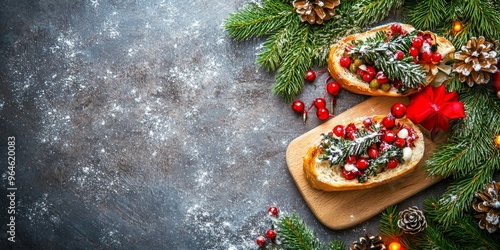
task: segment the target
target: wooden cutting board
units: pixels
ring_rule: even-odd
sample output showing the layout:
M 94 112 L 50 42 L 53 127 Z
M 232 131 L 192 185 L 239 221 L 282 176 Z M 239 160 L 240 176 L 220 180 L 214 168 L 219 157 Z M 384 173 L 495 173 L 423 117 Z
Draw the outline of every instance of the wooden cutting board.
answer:
M 425 129 L 421 129 L 424 134 L 425 150 L 423 158 L 412 173 L 392 182 L 370 189 L 345 191 L 327 192 L 313 189 L 306 180 L 303 170 L 303 157 L 309 148 L 319 142 L 321 133 L 331 130 L 336 124 L 347 124 L 354 119 L 364 116 L 389 114 L 392 104 L 399 101 L 408 104 L 408 98 L 371 97 L 371 98 L 348 110 L 295 139 L 289 144 L 286 154 L 286 158 L 289 171 L 298 188 L 309 207 L 321 223 L 330 228 L 338 230 L 348 228 L 363 222 L 380 213 L 389 206 L 394 205 L 407 198 L 438 182 L 442 178 L 427 176 L 423 166 L 435 148 L 435 143 L 429 139 L 429 135 Z M 446 137 L 442 135 L 434 141 L 442 141 Z

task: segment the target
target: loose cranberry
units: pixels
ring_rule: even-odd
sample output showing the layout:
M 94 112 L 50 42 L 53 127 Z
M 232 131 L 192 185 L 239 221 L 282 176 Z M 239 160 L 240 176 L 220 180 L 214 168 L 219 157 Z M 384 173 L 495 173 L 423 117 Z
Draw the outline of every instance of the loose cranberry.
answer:
M 374 77 L 375 76 L 369 73 L 364 73 L 366 74 L 362 75 L 362 79 L 366 82 L 371 82 L 369 81 L 373 80 Z
M 375 76 L 376 72 L 376 71 L 375 67 L 374 67 L 370 65 L 366 65 L 366 72 L 374 76 Z
M 416 47 L 414 48 L 419 49 L 423 46 L 424 41 L 425 40 L 421 37 L 418 36 L 412 39 L 412 47 Z
M 323 108 L 326 107 L 326 100 L 323 98 L 318 97 L 318 98 L 315 99 L 313 103 L 314 106 L 319 109 L 319 108 Z
M 398 60 L 402 60 L 404 57 L 404 52 L 400 50 L 397 50 L 395 53 L 395 58 Z
M 363 120 L 363 125 L 367 128 L 369 128 L 373 122 L 373 118 L 369 117 Z
M 431 61 L 437 63 L 440 62 L 442 60 L 442 56 L 439 52 L 435 52 L 433 55 L 431 60 L 433 60 Z
M 264 236 L 261 235 L 257 237 L 256 240 L 256 244 L 259 246 L 264 246 L 266 244 L 266 240 Z
M 390 28 L 392 33 L 395 34 L 397 34 L 401 32 L 402 30 L 402 28 L 400 24 L 398 23 L 394 23 L 392 24 L 391 24 Z
M 391 114 L 396 118 L 401 118 L 405 116 L 406 114 L 407 106 L 400 102 L 396 102 L 398 103 L 394 103 L 391 107 Z
M 279 211 L 278 207 L 274 206 L 270 206 L 268 209 L 268 212 L 270 216 L 277 216 Z
M 306 81 L 311 82 L 313 82 L 316 78 L 316 72 L 311 69 L 309 69 L 306 73 L 305 77 Z
M 271 240 L 274 240 L 276 238 L 276 234 L 274 230 L 273 229 L 269 229 L 268 231 L 267 229 L 266 236 L 267 238 Z
M 327 86 L 327 90 L 330 95 L 334 96 L 338 95 L 338 94 L 340 90 L 340 85 L 336 82 L 329 82 Z
M 387 76 L 384 72 L 380 71 L 379 71 L 376 76 L 377 82 L 380 84 L 384 84 L 388 82 L 389 80 Z
M 418 49 L 414 47 L 410 47 L 409 50 L 409 54 L 414 57 L 418 56 L 419 52 L 419 51 Z
M 427 63 L 433 62 L 432 61 L 433 53 L 430 51 L 426 51 L 422 52 L 422 56 L 421 54 L 423 60 Z
M 352 179 L 356 178 L 356 177 L 358 174 L 358 172 L 350 171 L 348 171 L 343 168 L 342 168 L 341 172 L 343 177 L 348 180 L 352 180 Z

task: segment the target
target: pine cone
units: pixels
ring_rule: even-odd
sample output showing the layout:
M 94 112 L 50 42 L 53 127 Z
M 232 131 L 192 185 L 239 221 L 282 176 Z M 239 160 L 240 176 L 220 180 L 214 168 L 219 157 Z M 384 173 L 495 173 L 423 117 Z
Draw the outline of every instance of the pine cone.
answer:
M 350 245 L 350 250 L 385 250 L 386 248 L 380 236 L 372 236 L 366 235 L 364 236 L 359 238 L 359 240 L 354 242 Z
M 475 195 L 473 202 L 473 207 L 477 214 L 476 216 L 479 220 L 479 226 L 481 229 L 485 229 L 490 233 L 494 233 L 500 226 L 500 183 L 493 181 L 487 185 L 485 190 L 481 193 L 477 192 Z
M 412 234 L 416 234 L 421 232 L 426 228 L 427 224 L 425 217 L 422 211 L 417 208 L 419 207 L 413 206 L 405 210 L 399 212 L 398 215 L 399 215 L 398 226 L 406 233 Z
M 321 24 L 325 21 L 330 19 L 334 15 L 335 11 L 334 8 L 340 4 L 340 0 L 293 0 L 293 6 L 297 9 L 296 11 L 300 14 L 300 18 L 302 22 L 306 21 L 311 24 L 318 23 L 316 24 Z
M 462 82 L 466 82 L 471 87 L 475 84 L 485 84 L 489 82 L 491 74 L 497 71 L 497 66 L 498 61 L 495 43 L 485 41 L 485 37 L 481 36 L 477 39 L 473 36 L 467 43 L 467 45 L 462 47 L 462 51 L 455 53 L 454 71 L 459 73 L 459 80 Z

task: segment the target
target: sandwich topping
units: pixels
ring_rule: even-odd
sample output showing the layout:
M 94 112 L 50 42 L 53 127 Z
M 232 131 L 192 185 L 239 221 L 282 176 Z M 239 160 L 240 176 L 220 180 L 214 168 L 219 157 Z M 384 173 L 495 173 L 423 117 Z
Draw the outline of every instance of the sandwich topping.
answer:
M 396 123 L 396 119 L 390 114 L 379 122 L 374 121 L 371 117 L 365 118 L 362 123 L 357 126 L 353 123 L 349 123 L 347 126 L 339 125 L 335 126 L 330 132 L 321 134 L 321 141 L 320 145 L 322 152 L 318 160 L 329 162 L 331 167 L 338 167 L 344 178 L 350 180 L 357 178 L 358 182 L 366 182 L 369 178 L 389 169 L 394 169 L 400 164 L 411 159 L 415 140 L 418 139 L 418 135 L 412 128 L 400 123 Z
M 388 31 L 378 31 L 375 36 L 362 40 L 353 40 L 345 49 L 344 54 L 339 60 L 339 64 L 364 81 L 372 90 L 381 90 L 387 92 L 394 88 L 400 93 L 404 93 L 410 89 L 417 89 L 422 86 L 426 81 L 427 72 L 431 71 L 434 73 L 436 67 L 442 60 L 442 56 L 437 50 L 437 39 L 435 35 L 429 32 L 423 32 L 415 31 L 409 32 L 403 29 L 400 24 L 394 23 Z

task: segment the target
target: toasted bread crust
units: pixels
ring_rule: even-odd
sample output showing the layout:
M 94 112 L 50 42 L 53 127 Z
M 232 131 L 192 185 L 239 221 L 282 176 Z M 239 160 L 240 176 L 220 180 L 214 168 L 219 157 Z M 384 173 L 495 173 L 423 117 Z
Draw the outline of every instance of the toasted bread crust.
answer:
M 386 92 L 377 88 L 376 90 L 369 88 L 368 84 L 350 72 L 347 68 L 343 68 L 339 63 L 340 59 L 344 54 L 345 48 L 354 40 L 363 40 L 369 37 L 375 36 L 378 31 L 389 31 L 392 23 L 388 24 L 376 27 L 366 32 L 347 36 L 339 41 L 331 47 L 328 58 L 328 69 L 331 75 L 340 85 L 344 89 L 354 93 L 373 96 L 387 96 L 394 97 L 407 96 L 417 92 L 417 89 L 412 89 L 402 94 L 397 92 L 396 88 L 392 87 L 390 91 Z M 452 56 L 455 49 L 452 43 L 443 37 L 439 37 L 434 34 L 432 35 L 437 44 L 438 51 L 444 58 Z M 423 85 L 425 86 L 431 83 L 435 79 L 435 75 L 429 72 Z M 409 24 L 401 24 L 402 28 L 410 32 L 416 29 Z M 433 33 L 427 31 L 425 33 Z
M 412 156 L 409 160 L 393 169 L 388 169 L 374 177 L 372 176 L 365 182 L 359 183 L 357 179 L 349 180 L 344 179 L 341 174 L 340 166 L 336 165 L 330 167 L 330 162 L 317 160 L 319 159 L 323 149 L 318 145 L 311 146 L 303 159 L 303 169 L 307 180 L 313 188 L 325 191 L 333 191 L 356 190 L 370 188 L 387 183 L 406 175 L 412 172 L 420 160 L 422 159 L 424 151 L 424 138 L 422 133 L 418 127 L 406 118 L 398 119 L 397 122 L 405 125 L 413 129 L 418 135 L 418 139 L 414 141 L 414 147 L 412 147 Z M 378 122 L 382 120 L 385 116 L 374 116 L 373 119 Z M 359 126 L 364 118 L 355 121 L 354 123 Z

